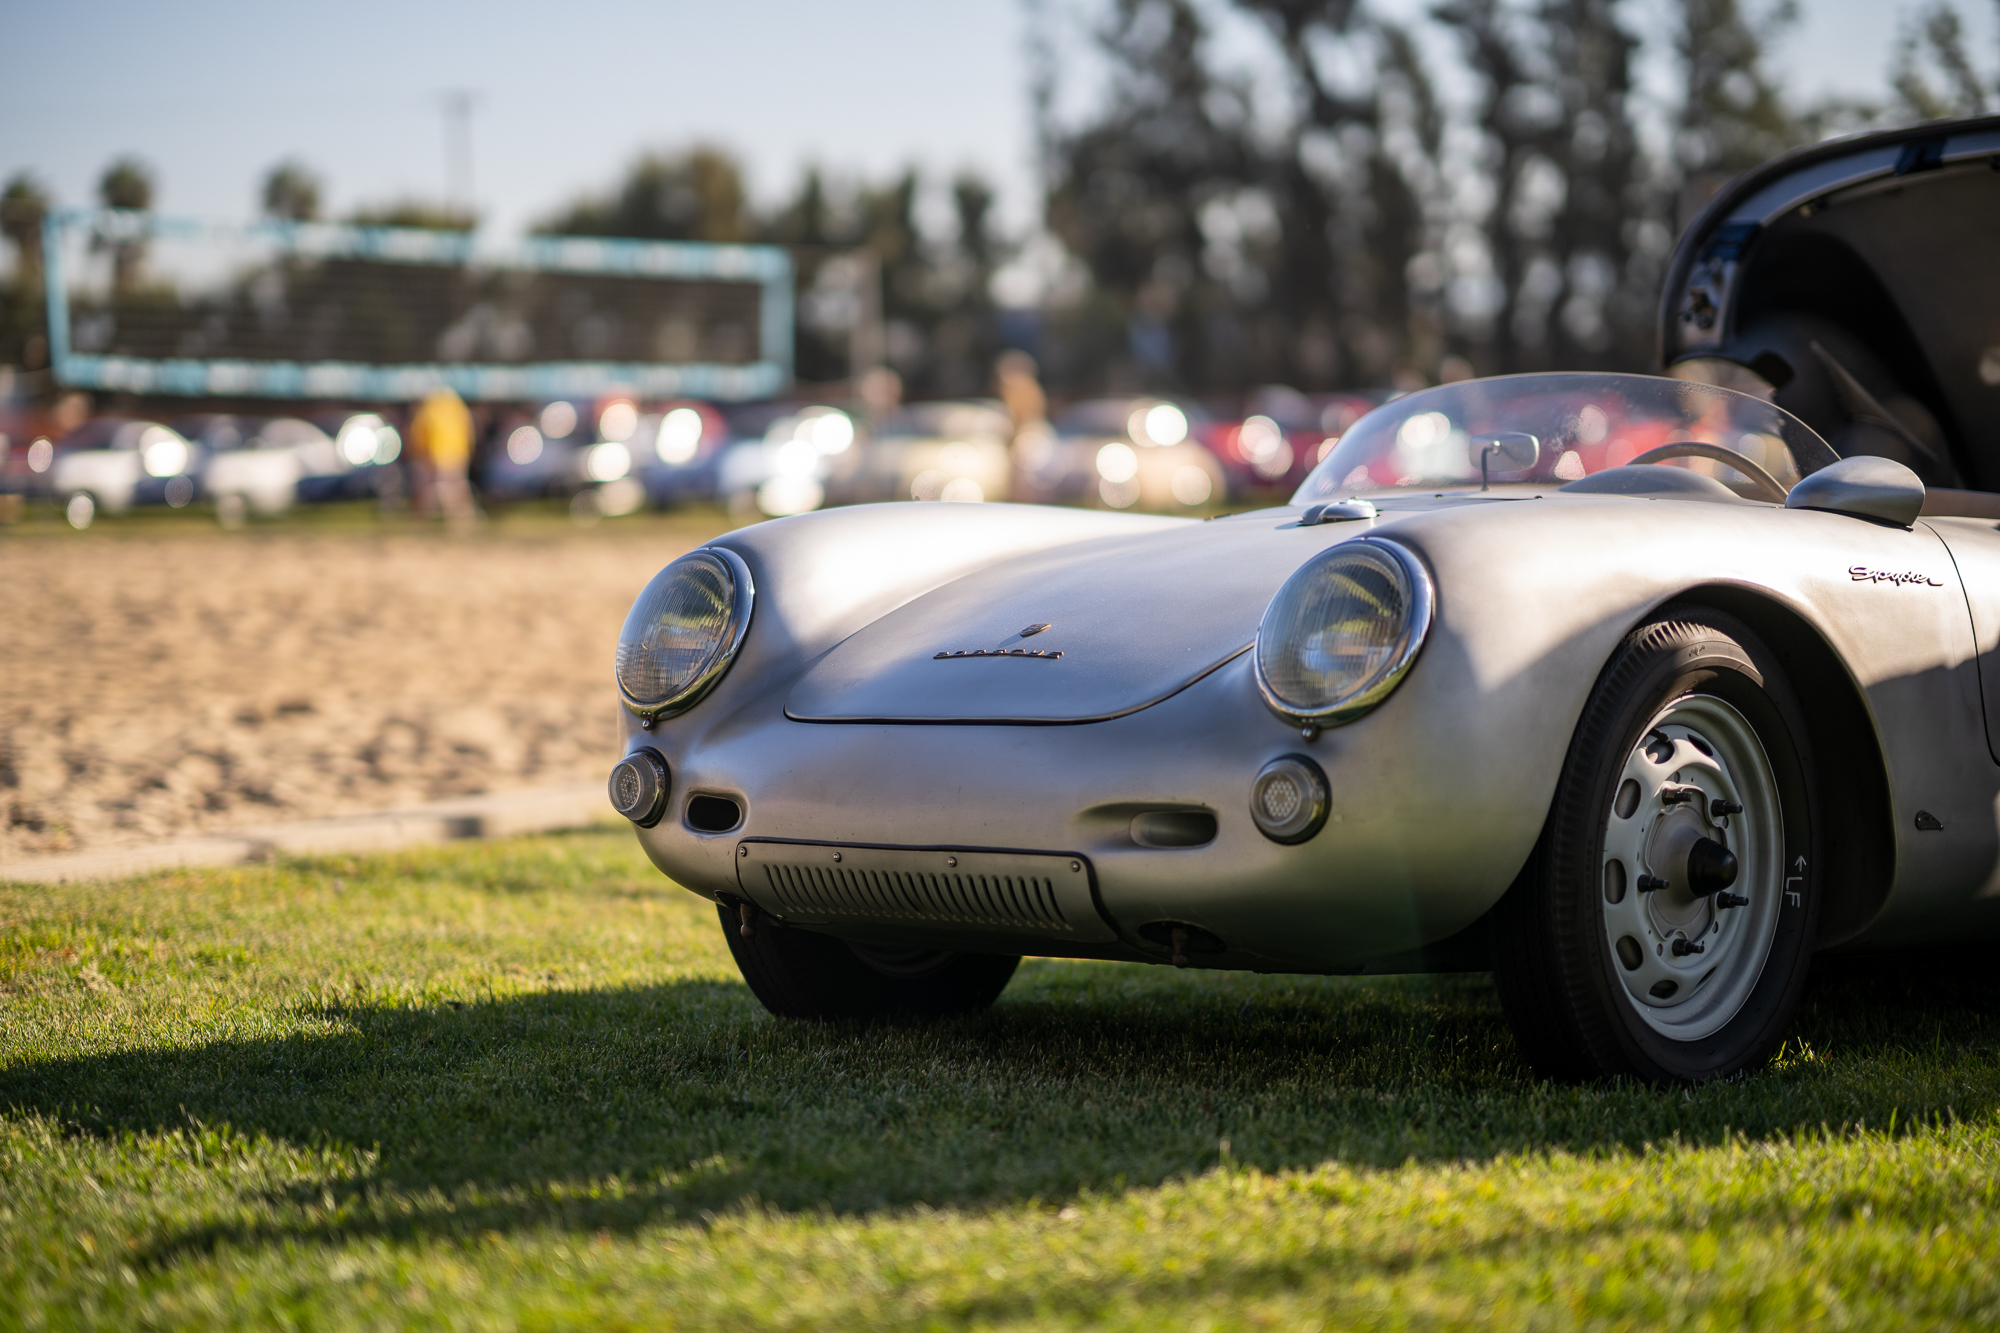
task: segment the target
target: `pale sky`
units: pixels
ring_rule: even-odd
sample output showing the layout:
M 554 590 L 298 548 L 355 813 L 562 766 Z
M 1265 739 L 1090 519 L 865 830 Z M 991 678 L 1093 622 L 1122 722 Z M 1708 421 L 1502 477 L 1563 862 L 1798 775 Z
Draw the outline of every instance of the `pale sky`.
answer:
M 65 204 L 90 202 L 96 177 L 115 154 L 135 152 L 157 170 L 160 210 L 227 218 L 254 213 L 258 180 L 275 160 L 297 154 L 325 178 L 332 213 L 405 195 L 443 196 L 446 172 L 441 89 L 475 89 L 474 161 L 476 198 L 492 226 L 516 230 L 581 190 L 606 188 L 640 149 L 709 138 L 733 148 L 749 166 L 754 195 L 767 204 L 787 192 L 805 162 L 878 177 L 911 162 L 940 178 L 972 165 L 1001 185 L 1005 223 L 1019 231 L 1035 211 L 1021 0 L 850 0 L 844 4 L 741 0 L 734 4 L 577 0 L 562 6 L 495 0 L 475 6 L 355 0 L 334 7 L 203 0 L 167 5 L 121 0 L 7 1 L 8 71 L 0 90 L 0 178 L 32 168 Z M 1798 92 L 1878 93 L 1906 0 L 1802 0 L 1803 21 L 1777 60 Z M 2000 63 L 1992 3 L 1957 0 L 1983 66 Z M 1072 97 L 1088 96 L 1088 61 L 1073 61 Z M 1429 0 L 1380 0 L 1388 12 L 1421 14 Z M 1050 10 L 1089 13 L 1095 0 L 1044 0 Z M 1071 18 L 1064 48 L 1081 51 L 1083 25 Z M 1636 12 L 1656 8 L 1659 0 L 1630 0 Z

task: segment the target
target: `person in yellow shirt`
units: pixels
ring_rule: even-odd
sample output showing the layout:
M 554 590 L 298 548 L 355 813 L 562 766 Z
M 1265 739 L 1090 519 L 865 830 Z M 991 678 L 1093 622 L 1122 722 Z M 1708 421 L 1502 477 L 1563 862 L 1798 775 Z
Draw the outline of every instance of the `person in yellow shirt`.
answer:
M 416 407 L 409 424 L 407 456 L 411 465 L 413 509 L 420 518 L 439 513 L 453 526 L 467 525 L 476 517 L 466 475 L 473 442 L 473 416 L 461 398 L 451 388 L 440 386 L 428 394 Z

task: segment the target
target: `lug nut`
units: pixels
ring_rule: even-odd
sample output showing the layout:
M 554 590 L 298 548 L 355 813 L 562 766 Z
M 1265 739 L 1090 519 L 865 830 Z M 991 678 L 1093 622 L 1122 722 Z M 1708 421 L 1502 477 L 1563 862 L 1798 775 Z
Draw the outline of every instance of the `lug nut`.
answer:
M 1714 895 L 1714 901 L 1718 909 L 1726 910 L 1747 906 L 1750 901 L 1747 896 L 1737 894 L 1727 891 L 1721 891 Z
M 1719 798 L 1710 801 L 1709 810 L 1712 818 L 1720 818 L 1738 814 L 1742 812 L 1743 807 L 1738 803 Z
M 1679 957 L 1705 953 L 1705 944 L 1691 942 L 1684 938 L 1676 938 L 1672 943 L 1671 952 L 1674 956 Z
M 1641 873 L 1637 879 L 1637 887 L 1640 893 L 1650 893 L 1660 891 L 1670 887 L 1670 881 L 1649 874 Z

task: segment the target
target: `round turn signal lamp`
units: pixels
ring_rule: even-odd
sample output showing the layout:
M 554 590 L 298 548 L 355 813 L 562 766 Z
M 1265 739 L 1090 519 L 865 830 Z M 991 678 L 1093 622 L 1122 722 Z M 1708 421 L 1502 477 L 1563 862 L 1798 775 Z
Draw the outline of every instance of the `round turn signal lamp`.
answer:
M 1250 809 L 1253 821 L 1264 835 L 1281 844 L 1302 843 L 1315 835 L 1325 823 L 1330 807 L 1330 789 L 1324 773 L 1314 761 L 1304 755 L 1287 755 L 1269 762 L 1257 775 L 1252 784 Z
M 669 769 L 663 757 L 652 748 L 643 748 L 628 755 L 610 771 L 609 796 L 614 809 L 640 827 L 651 827 L 657 824 L 664 813 L 669 789 Z

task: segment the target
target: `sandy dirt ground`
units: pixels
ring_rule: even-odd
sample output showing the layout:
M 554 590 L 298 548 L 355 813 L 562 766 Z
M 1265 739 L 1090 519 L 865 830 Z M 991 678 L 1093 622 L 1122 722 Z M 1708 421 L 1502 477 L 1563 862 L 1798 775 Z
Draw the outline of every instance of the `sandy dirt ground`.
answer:
M 562 522 L 502 523 L 461 539 L 433 532 L 280 528 L 228 533 L 194 523 L 123 531 L 0 533 L 0 861 L 271 822 L 382 809 L 440 798 L 601 777 L 616 756 L 617 732 L 611 665 L 617 632 L 631 600 L 658 566 L 715 533 L 720 525 L 688 519 L 634 518 L 579 532 Z

